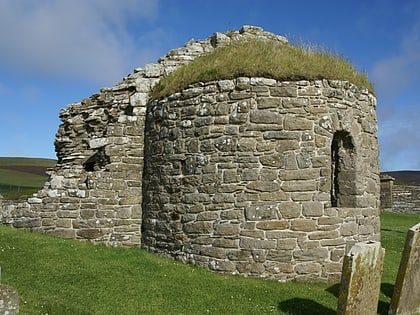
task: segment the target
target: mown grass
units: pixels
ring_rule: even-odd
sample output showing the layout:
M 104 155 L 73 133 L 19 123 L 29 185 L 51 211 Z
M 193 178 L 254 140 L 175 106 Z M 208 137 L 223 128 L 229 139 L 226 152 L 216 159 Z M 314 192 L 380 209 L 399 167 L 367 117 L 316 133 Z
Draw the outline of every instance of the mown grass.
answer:
M 307 48 L 273 41 L 252 40 L 238 42 L 222 47 L 217 48 L 212 52 L 199 57 L 188 64 L 178 68 L 167 76 L 162 78 L 152 91 L 152 98 L 158 99 L 180 91 L 194 83 L 225 79 L 230 79 L 242 76 L 249 77 L 263 77 L 281 80 L 314 80 L 319 79 L 346 80 L 373 93 L 373 86 L 366 75 L 356 70 L 346 59 L 320 49 Z
M 58 239 L 22 230 L 15 230 L 5 226 L 0 226 L 0 265 L 2 269 L 2 283 L 15 287 L 19 292 L 21 314 L 199 314 L 320 314 L 324 315 L 335 314 L 337 300 L 338 284 L 328 283 L 282 283 L 275 281 L 216 274 L 198 267 L 182 264 L 158 256 L 137 248 L 109 248 L 71 240 Z M 382 244 L 386 248 L 385 263 L 379 309 L 379 314 L 387 314 L 389 304 L 406 234 L 408 228 L 419 222 L 420 216 L 389 213 L 382 213 Z
M 54 166 L 55 160 L 50 159 L 34 158 L 8 157 L 0 157 L 0 194 L 6 199 L 23 199 L 38 191 L 43 185 L 47 179 L 46 169 Z

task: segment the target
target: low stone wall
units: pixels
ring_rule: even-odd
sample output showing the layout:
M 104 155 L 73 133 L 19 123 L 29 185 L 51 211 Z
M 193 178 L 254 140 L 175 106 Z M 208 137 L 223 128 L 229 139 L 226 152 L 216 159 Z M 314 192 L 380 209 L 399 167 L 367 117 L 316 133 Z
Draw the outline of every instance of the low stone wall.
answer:
M 394 184 L 392 188 L 392 201 L 393 199 L 392 209 L 387 209 L 392 211 L 408 213 L 416 213 L 420 214 L 420 186 L 408 185 L 396 185 Z

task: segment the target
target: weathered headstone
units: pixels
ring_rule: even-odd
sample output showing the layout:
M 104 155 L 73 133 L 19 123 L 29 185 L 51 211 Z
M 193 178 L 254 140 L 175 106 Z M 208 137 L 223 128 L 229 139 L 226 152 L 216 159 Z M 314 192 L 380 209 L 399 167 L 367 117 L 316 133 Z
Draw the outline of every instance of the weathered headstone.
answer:
M 420 314 L 420 222 L 418 224 L 409 229 L 407 233 L 405 245 L 400 264 L 389 311 L 389 315 Z
M 348 254 L 344 257 L 337 312 L 338 315 L 361 314 L 366 315 L 377 314 L 378 301 L 379 297 L 382 271 L 384 254 L 385 250 L 381 246 L 379 242 L 368 241 L 357 243 L 352 247 Z
M 0 314 L 14 315 L 19 313 L 19 297 L 17 291 L 13 288 L 9 286 L 0 284 Z

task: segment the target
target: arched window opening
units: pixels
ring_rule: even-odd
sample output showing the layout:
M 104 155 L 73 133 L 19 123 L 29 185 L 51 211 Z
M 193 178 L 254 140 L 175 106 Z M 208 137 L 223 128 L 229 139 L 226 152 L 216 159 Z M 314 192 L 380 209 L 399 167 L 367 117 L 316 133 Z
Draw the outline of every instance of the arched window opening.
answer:
M 331 205 L 334 207 L 355 207 L 356 203 L 355 184 L 356 177 L 355 164 L 355 149 L 352 137 L 350 133 L 346 131 L 338 131 L 334 134 L 331 146 L 331 159 L 332 163 L 331 168 Z

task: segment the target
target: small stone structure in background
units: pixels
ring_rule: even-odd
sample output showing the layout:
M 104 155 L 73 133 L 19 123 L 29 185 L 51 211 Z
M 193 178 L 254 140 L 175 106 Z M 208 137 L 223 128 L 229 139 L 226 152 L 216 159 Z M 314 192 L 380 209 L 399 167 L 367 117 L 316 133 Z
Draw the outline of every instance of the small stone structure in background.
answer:
M 420 223 L 410 228 L 407 234 L 405 245 L 400 264 L 390 308 L 389 315 L 403 315 L 420 314 Z
M 241 30 L 214 34 L 206 40 L 190 41 L 183 47 L 171 51 L 156 63 L 137 69 L 116 86 L 102 89 L 99 93 L 60 111 L 61 123 L 54 142 L 59 163 L 49 173 L 49 179 L 42 190 L 24 202 L 3 207 L 3 222 L 65 238 L 85 239 L 112 246 L 140 246 L 188 262 L 199 264 L 220 272 L 267 277 L 282 280 L 339 280 L 345 251 L 357 242 L 380 239 L 378 146 L 377 137 L 376 97 L 366 89 L 358 87 L 344 80 L 282 81 L 260 77 L 240 77 L 210 82 L 199 82 L 164 99 L 150 100 L 150 91 L 162 77 L 202 55 L 239 40 L 260 39 L 287 45 L 287 39 L 253 26 L 244 26 Z
M 381 189 L 380 198 L 381 209 L 387 211 L 407 213 L 420 213 L 420 185 L 416 185 L 415 183 L 411 183 L 407 184 L 403 183 L 399 183 L 395 184 L 396 180 L 392 177 L 386 174 L 380 176 L 380 185 Z
M 366 315 L 376 315 L 378 305 L 381 281 L 381 277 L 383 268 L 384 250 L 379 242 L 370 242 L 364 242 L 356 243 L 344 257 L 343 268 L 338 302 L 337 313 L 339 315 L 361 314 Z
M 389 209 L 393 207 L 393 186 L 395 179 L 392 177 L 388 175 L 381 175 L 380 178 L 380 197 L 381 209 Z
M 19 297 L 18 293 L 15 289 L 11 287 L 6 285 L 0 284 L 0 314 L 9 315 L 17 315 L 19 312 Z

